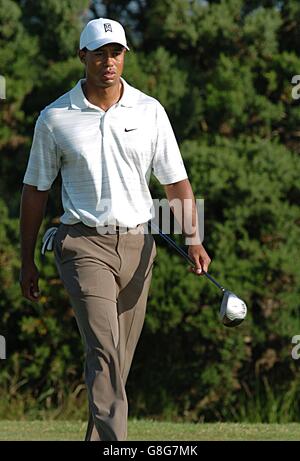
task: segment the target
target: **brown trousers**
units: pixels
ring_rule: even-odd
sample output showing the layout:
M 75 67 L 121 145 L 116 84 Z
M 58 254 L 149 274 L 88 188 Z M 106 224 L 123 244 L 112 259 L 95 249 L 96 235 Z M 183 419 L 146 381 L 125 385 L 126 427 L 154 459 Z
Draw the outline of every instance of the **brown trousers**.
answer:
M 90 414 L 85 441 L 103 441 L 126 440 L 128 407 L 125 386 L 135 350 L 144 322 L 148 292 L 151 280 L 153 262 L 156 255 L 155 243 L 152 235 L 145 232 L 144 224 L 126 232 L 120 230 L 104 235 L 97 230 L 80 223 L 73 225 L 60 225 L 55 237 L 54 248 L 56 263 L 62 281 L 69 295 L 85 350 L 85 379 L 88 395 Z

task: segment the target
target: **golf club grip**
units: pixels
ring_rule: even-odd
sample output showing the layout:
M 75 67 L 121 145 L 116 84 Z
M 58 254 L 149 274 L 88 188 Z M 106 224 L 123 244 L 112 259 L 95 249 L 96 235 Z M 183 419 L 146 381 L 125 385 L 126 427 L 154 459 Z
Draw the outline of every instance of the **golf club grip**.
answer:
M 171 246 L 182 256 L 183 256 L 194 268 L 195 264 L 192 258 L 174 242 L 167 234 L 163 233 L 159 227 L 154 223 L 149 221 L 148 225 L 153 228 L 159 233 L 161 237 L 165 239 L 169 244 Z M 225 291 L 225 288 L 221 285 L 207 272 L 203 270 L 202 270 L 205 276 L 217 286 L 220 290 Z

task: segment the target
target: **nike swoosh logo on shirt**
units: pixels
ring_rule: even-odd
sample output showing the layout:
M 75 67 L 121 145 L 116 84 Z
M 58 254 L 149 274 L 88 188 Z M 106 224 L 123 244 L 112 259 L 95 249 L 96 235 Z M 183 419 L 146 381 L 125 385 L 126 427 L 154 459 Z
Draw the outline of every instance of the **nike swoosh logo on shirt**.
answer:
M 131 132 L 129 131 L 137 130 L 137 128 L 133 128 L 129 129 L 125 128 L 125 132 Z

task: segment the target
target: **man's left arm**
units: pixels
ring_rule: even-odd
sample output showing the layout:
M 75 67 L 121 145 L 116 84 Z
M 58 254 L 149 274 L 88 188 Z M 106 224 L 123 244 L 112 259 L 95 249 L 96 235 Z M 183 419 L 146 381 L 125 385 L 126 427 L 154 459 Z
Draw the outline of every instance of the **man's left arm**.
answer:
M 190 270 L 198 275 L 203 275 L 203 271 L 207 272 L 211 260 L 203 246 L 200 239 L 200 233 L 198 221 L 197 210 L 195 199 L 189 179 L 185 179 L 175 183 L 164 185 L 165 192 L 171 208 L 177 221 L 182 225 L 182 230 L 185 236 L 189 238 L 192 243 L 188 248 L 188 253 L 192 260 L 194 261 L 195 267 Z M 176 202 L 180 201 L 180 207 L 176 206 Z

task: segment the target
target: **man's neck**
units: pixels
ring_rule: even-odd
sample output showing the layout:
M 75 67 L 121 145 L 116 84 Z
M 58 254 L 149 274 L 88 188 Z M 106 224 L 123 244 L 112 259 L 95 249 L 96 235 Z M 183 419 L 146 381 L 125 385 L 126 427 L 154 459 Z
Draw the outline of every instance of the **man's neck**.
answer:
M 82 89 L 86 98 L 91 104 L 95 105 L 105 111 L 106 111 L 120 100 L 122 96 L 123 92 L 123 85 L 120 79 L 117 85 L 111 87 L 105 88 L 100 88 L 95 86 L 87 80 L 85 80 L 82 85 Z

